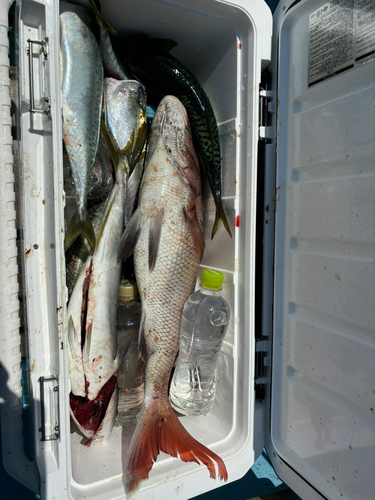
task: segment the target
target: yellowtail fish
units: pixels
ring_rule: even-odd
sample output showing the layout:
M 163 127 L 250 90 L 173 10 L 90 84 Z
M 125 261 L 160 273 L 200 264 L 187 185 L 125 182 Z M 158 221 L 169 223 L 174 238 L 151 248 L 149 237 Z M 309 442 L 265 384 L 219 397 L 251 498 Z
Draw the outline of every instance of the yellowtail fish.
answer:
M 124 358 L 131 341 L 131 334 L 117 347 L 117 309 L 121 270 L 116 259 L 116 253 L 124 226 L 124 220 L 126 189 L 126 174 L 124 164 L 119 164 L 116 171 L 116 181 L 107 204 L 101 223 L 101 228 L 93 255 L 88 258 L 79 276 L 70 299 L 68 311 L 69 374 L 71 387 L 70 400 L 70 414 L 80 430 L 90 439 L 85 443 L 88 447 L 94 440 L 106 440 L 111 432 L 116 415 L 117 403 L 116 373 Z
M 80 235 L 69 248 L 66 254 L 66 285 L 68 289 L 68 298 L 70 298 L 76 282 L 87 259 L 92 253 L 91 248 L 84 237 Z M 103 213 L 105 212 L 108 200 L 99 203 L 90 208 L 88 212 L 96 237 L 99 235 L 101 227 Z
M 144 88 L 138 81 L 132 80 L 119 81 L 112 78 L 106 78 L 104 82 L 105 113 L 106 119 L 106 127 L 113 137 L 116 143 L 117 148 L 125 155 L 129 165 L 129 170 L 131 173 L 141 156 L 147 134 L 146 100 L 147 96 Z

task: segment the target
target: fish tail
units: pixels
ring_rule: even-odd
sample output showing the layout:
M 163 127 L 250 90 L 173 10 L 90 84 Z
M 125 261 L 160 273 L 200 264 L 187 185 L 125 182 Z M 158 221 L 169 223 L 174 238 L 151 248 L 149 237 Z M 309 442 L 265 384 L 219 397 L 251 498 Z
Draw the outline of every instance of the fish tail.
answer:
M 216 211 L 214 224 L 213 226 L 211 240 L 214 237 L 218 229 L 220 219 L 223 223 L 225 228 L 230 236 L 231 238 L 232 236 L 231 231 L 229 225 L 222 203 L 222 200 L 219 198 L 215 198 Z
M 125 173 L 128 178 L 130 172 L 129 170 L 129 166 L 126 155 L 119 148 L 115 140 L 112 135 L 108 130 L 103 120 L 101 120 L 100 125 L 101 132 L 104 138 L 108 148 L 111 158 L 116 175 L 116 179 L 119 174 L 118 169 L 119 165 Z
M 187 462 L 203 463 L 207 466 L 211 478 L 217 479 L 215 463 L 218 469 L 218 478 L 227 481 L 228 475 L 224 462 L 221 458 L 196 440 L 187 432 L 176 416 L 168 400 L 162 403 L 158 400 L 151 406 L 143 409 L 131 442 L 124 476 L 126 494 L 136 493 L 140 486 L 140 482 L 148 478 L 149 472 L 160 451 Z M 163 410 L 159 409 L 163 405 Z
M 103 27 L 109 31 L 114 34 L 117 34 L 116 30 L 113 27 L 107 20 L 100 12 L 100 8 L 101 8 L 99 0 L 89 0 L 90 4 L 91 7 L 98 23 L 102 25 Z
M 79 234 L 83 233 L 93 251 L 94 251 L 95 247 L 96 241 L 95 233 L 90 219 L 87 210 L 82 210 L 78 207 L 73 216 L 70 222 L 65 236 L 64 245 L 65 252 L 69 246 L 75 241 Z

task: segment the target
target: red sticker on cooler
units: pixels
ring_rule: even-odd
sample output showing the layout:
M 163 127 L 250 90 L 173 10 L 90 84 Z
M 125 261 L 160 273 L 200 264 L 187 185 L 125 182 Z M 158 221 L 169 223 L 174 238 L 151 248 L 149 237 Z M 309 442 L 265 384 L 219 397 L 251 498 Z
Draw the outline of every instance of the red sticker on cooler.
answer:
M 238 228 L 240 224 L 240 220 L 239 215 L 237 215 L 235 221 L 235 226 Z

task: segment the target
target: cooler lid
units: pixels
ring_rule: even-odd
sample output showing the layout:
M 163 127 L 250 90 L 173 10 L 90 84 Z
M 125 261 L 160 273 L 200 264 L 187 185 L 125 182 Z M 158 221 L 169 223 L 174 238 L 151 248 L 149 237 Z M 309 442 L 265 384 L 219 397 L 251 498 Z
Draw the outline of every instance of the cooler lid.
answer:
M 277 103 L 274 298 L 274 327 L 270 436 L 276 459 L 290 467 L 285 482 L 303 498 L 362 499 L 374 498 L 375 441 L 375 309 L 374 305 L 375 289 L 375 122 L 375 3 L 371 0 L 301 0 L 287 9 L 284 2 L 280 3 L 274 29 L 274 45 L 278 59 L 278 73 L 273 75 L 278 90 Z

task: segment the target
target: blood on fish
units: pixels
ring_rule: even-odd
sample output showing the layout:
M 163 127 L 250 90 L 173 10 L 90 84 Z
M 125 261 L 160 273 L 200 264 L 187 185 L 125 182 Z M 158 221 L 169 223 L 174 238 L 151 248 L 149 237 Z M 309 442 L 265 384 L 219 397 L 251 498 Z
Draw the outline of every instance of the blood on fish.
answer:
M 70 406 L 75 418 L 81 427 L 87 431 L 91 431 L 95 434 L 99 428 L 103 420 L 116 385 L 116 377 L 114 374 L 100 390 L 96 399 L 91 401 L 86 398 L 72 394 L 70 394 Z M 90 383 L 86 382 L 86 391 L 89 384 Z

